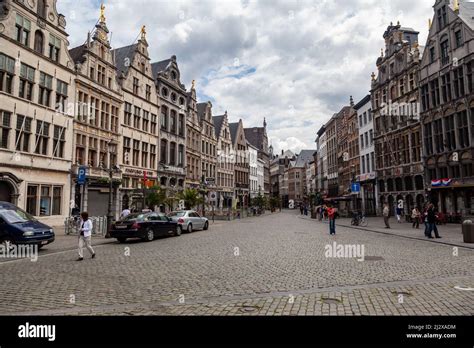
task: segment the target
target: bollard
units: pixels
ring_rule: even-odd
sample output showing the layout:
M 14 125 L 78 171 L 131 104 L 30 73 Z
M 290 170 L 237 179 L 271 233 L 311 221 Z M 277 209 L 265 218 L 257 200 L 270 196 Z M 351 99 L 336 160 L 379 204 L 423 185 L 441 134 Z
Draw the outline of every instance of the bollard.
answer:
M 472 221 L 471 220 L 467 220 L 463 222 L 462 227 L 463 239 L 464 243 L 474 243 L 474 225 Z

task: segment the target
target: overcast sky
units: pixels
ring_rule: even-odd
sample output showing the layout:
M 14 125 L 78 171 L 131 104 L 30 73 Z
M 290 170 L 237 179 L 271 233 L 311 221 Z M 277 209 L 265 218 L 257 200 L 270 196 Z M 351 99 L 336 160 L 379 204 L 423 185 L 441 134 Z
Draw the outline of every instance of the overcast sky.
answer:
M 400 21 L 402 26 L 411 27 L 420 32 L 419 44 L 425 46 L 428 27 L 428 18 L 432 17 L 434 0 L 315 0 L 311 1 L 271 0 L 181 0 L 105 0 L 107 24 L 112 34 L 113 48 L 133 44 L 143 24 L 147 26 L 147 36 L 152 61 L 160 61 L 176 55 L 184 83 L 189 89 L 192 79 L 196 80 L 199 100 L 213 102 L 213 114 L 218 115 L 227 110 L 231 121 L 243 120 L 245 127 L 261 126 L 266 116 L 270 141 L 277 152 L 287 148 L 298 153 L 301 149 L 313 149 L 317 130 L 336 112 L 349 102 L 349 96 L 353 95 L 356 103 L 368 93 L 370 86 L 370 73 L 376 69 L 375 62 L 385 44 L 382 36 L 389 23 Z M 66 16 L 71 48 L 83 43 L 99 17 L 100 0 L 58 0 L 58 10 Z

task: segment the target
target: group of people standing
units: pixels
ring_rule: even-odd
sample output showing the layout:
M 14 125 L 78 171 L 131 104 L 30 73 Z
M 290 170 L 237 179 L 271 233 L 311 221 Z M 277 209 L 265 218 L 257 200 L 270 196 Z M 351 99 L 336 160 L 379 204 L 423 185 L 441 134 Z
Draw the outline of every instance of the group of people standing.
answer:
M 426 237 L 431 239 L 436 238 L 442 238 L 439 234 L 438 227 L 437 229 L 438 216 L 437 211 L 433 203 L 427 203 L 422 213 L 418 207 L 413 208 L 411 215 L 413 225 L 412 228 L 418 229 L 422 221 L 426 227 L 424 232 Z M 388 204 L 384 204 L 383 212 L 383 216 L 386 229 L 390 229 L 390 210 Z M 397 221 L 401 224 L 401 217 L 402 213 L 400 208 L 398 206 L 396 209 Z M 434 231 L 435 237 L 432 236 Z

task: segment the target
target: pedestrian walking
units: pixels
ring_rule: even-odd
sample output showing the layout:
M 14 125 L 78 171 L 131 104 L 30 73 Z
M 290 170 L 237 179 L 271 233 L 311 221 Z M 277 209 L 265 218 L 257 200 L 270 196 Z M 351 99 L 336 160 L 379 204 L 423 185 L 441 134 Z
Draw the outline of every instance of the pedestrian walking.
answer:
M 124 211 L 122 211 L 120 216 L 122 220 L 123 219 L 127 217 L 127 216 L 131 214 L 131 212 L 129 208 L 128 207 L 124 207 L 126 208 L 122 210 Z
M 303 204 L 300 204 L 299 206 L 301 215 L 305 214 L 304 213 L 304 211 Z
M 306 204 L 304 207 L 304 215 L 307 216 L 308 216 L 308 207 Z
M 398 223 L 402 223 L 401 222 L 402 209 L 399 207 L 396 208 L 396 213 L 397 221 Z
M 412 217 L 413 223 L 412 227 L 418 229 L 419 229 L 420 219 L 421 214 L 418 208 L 416 207 L 415 207 L 412 212 Z
M 328 216 L 329 220 L 329 227 L 330 235 L 335 235 L 336 233 L 335 221 L 336 217 L 336 209 L 331 206 L 328 206 L 327 211 Z
M 433 230 L 436 238 L 438 239 L 442 238 L 439 234 L 436 223 L 437 221 L 437 213 L 435 208 L 433 204 L 430 204 L 429 209 L 428 207 L 427 218 L 428 224 L 429 226 L 426 235 L 427 238 L 433 239 L 432 232 L 433 234 Z
M 383 212 L 383 216 L 386 230 L 387 229 L 390 229 L 389 219 L 390 217 L 390 210 L 388 204 L 384 204 Z
M 81 213 L 80 229 L 79 242 L 78 248 L 79 258 L 76 260 L 81 262 L 84 258 L 83 250 L 85 246 L 90 253 L 92 258 L 95 258 L 96 255 L 91 245 L 93 225 L 92 221 L 90 220 L 87 212 Z

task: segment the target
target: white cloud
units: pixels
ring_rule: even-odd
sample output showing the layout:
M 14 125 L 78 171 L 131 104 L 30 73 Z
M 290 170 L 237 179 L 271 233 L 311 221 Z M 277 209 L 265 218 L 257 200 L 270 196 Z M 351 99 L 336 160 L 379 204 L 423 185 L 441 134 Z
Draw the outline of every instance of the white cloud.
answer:
M 195 78 L 200 95 L 212 97 L 216 115 L 227 110 L 232 122 L 242 118 L 246 127 L 261 125 L 266 116 L 270 137 L 277 152 L 286 147 L 294 151 L 304 148 L 313 148 L 317 130 L 330 117 L 349 101 L 349 96 L 353 95 L 356 102 L 369 93 L 371 72 L 376 70 L 375 62 L 384 44 L 382 35 L 390 23 L 400 21 L 402 25 L 420 31 L 420 44 L 424 45 L 427 33 L 427 19 L 433 16 L 432 7 L 434 0 L 313 0 L 241 0 L 202 0 L 198 1 L 138 0 L 131 2 L 123 0 L 109 0 L 105 2 L 108 28 L 113 32 L 114 47 L 131 44 L 138 35 L 141 25 L 146 24 L 152 59 L 158 61 L 176 54 L 186 86 Z M 99 13 L 99 1 L 81 0 L 79 7 L 77 0 L 58 0 L 58 8 L 66 15 L 72 46 L 83 43 L 88 31 L 92 30 Z

